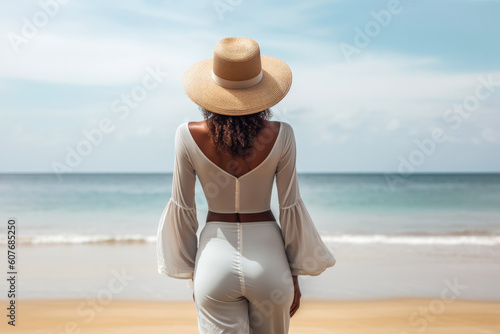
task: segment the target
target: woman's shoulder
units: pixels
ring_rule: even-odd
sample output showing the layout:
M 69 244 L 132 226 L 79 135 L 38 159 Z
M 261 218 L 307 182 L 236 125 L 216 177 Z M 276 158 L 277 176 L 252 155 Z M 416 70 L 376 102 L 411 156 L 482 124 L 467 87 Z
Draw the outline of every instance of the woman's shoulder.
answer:
M 207 127 L 206 120 L 203 120 L 199 121 L 188 121 L 181 123 L 178 127 L 178 129 L 183 128 L 187 128 L 193 131 L 200 131 L 207 130 Z M 286 130 L 288 130 L 292 129 L 291 125 L 284 121 L 267 120 L 265 121 L 268 125 L 272 126 L 277 129 L 279 127 L 283 127 L 288 129 Z
M 183 136 L 187 135 L 187 131 L 194 134 L 199 131 L 203 129 L 203 125 L 204 121 L 198 121 L 200 122 L 192 121 L 186 121 L 179 124 L 176 129 L 176 132 L 178 136 Z
M 182 127 L 191 133 L 191 135 L 195 137 L 202 136 L 206 135 L 208 131 L 208 127 L 205 119 L 200 121 L 187 121 L 181 124 Z
M 186 136 L 185 132 L 188 131 L 192 134 L 196 135 L 199 134 L 205 134 L 208 130 L 207 125 L 205 119 L 200 121 L 187 121 L 182 123 L 177 126 L 176 132 L 177 136 L 183 135 Z M 286 121 L 282 121 L 266 120 L 267 126 L 272 128 L 274 130 L 278 131 L 283 132 L 286 137 L 290 136 L 290 133 L 293 137 L 293 129 L 291 125 Z
M 206 126 L 206 120 L 203 120 L 199 121 L 187 121 L 182 124 L 186 124 L 189 128 L 205 128 Z
M 179 143 L 177 144 L 182 146 L 182 149 L 187 150 L 192 146 L 192 140 L 190 139 L 193 135 L 191 133 L 189 125 L 190 122 L 186 121 L 179 124 L 176 129 L 175 134 L 175 141 Z
M 281 135 L 282 133 L 282 138 L 284 138 L 287 143 L 290 139 L 294 139 L 294 132 L 293 128 L 288 122 L 282 121 L 275 121 L 273 122 L 279 123 L 280 129 Z
M 293 129 L 290 124 L 284 121 L 267 121 L 272 126 L 276 129 L 284 130 L 284 132 L 288 132 L 292 131 L 293 133 Z

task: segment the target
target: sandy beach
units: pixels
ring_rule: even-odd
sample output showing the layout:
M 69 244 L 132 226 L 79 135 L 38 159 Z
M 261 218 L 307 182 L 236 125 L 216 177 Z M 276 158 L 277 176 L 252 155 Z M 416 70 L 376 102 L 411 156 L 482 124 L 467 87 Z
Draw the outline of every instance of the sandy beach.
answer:
M 300 308 L 291 320 L 290 334 L 341 333 L 379 333 L 383 334 L 438 333 L 468 334 L 473 333 L 500 333 L 500 302 L 474 301 L 464 300 L 444 301 L 440 299 L 419 298 L 411 299 L 399 299 L 370 300 L 362 301 L 325 301 L 303 300 Z M 123 334 L 134 333 L 198 333 L 194 302 L 172 302 L 150 301 L 114 300 L 107 304 L 96 304 L 94 308 L 88 304 L 88 300 L 18 300 L 16 328 L 7 325 L 4 317 L 1 327 L 3 333 L 51 333 L 118 333 Z M 1 305 L 7 305 L 4 300 Z
M 383 334 L 462 333 L 500 333 L 500 235 L 498 202 L 500 191 L 500 176 L 479 176 L 448 175 L 413 176 L 396 196 L 388 191 L 383 176 L 306 175 L 302 178 L 305 192 L 323 238 L 337 258 L 337 265 L 318 276 L 299 275 L 302 298 L 302 306 L 292 319 L 290 333 L 379 333 Z M 5 212 L 24 212 L 18 223 L 19 234 L 15 268 L 19 274 L 16 287 L 16 329 L 7 325 L 7 294 L 0 296 L 3 311 L 0 333 L 78 334 L 93 333 L 197 333 L 197 320 L 191 289 L 186 286 L 186 281 L 159 274 L 157 270 L 156 241 L 157 220 L 167 197 L 170 177 L 163 175 L 77 175 L 61 185 L 47 176 L 27 175 L 0 178 L 6 188 L 20 190 L 2 201 L 8 204 Z M 327 201 L 322 204 L 321 198 L 342 198 L 350 203 L 344 211 Z M 0 245 L 6 251 L 6 234 L 1 234 Z M 377 201 L 381 188 L 386 190 L 385 200 Z M 383 202 L 382 207 L 364 205 Z M 201 210 L 200 219 L 206 214 Z

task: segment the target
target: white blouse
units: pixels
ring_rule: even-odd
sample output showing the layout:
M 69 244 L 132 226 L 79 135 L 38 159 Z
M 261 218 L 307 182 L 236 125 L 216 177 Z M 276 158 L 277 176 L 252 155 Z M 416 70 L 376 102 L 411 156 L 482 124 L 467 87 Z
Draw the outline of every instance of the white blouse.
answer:
M 185 279 L 193 278 L 198 241 L 197 236 L 198 224 L 195 197 L 196 174 L 200 180 L 210 211 L 223 213 L 234 212 L 246 213 L 267 211 L 270 207 L 272 188 L 275 176 L 279 202 L 279 222 L 292 275 L 307 275 L 316 276 L 335 264 L 336 260 L 321 238 L 300 195 L 296 169 L 296 146 L 293 128 L 287 122 L 281 122 L 278 135 L 272 149 L 264 161 L 255 168 L 240 177 L 236 177 L 222 169 L 206 157 L 196 143 L 189 130 L 187 121 L 178 126 L 175 136 L 175 155 L 171 198 L 165 207 L 160 219 L 157 235 L 157 252 L 158 272 L 174 278 Z

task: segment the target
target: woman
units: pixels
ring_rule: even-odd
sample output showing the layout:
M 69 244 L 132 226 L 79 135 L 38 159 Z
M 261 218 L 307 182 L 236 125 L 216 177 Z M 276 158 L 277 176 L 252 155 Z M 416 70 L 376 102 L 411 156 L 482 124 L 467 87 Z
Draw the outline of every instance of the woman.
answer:
M 335 264 L 335 258 L 321 239 L 300 196 L 296 171 L 296 146 L 292 127 L 286 122 L 269 121 L 271 114 L 269 109 L 283 99 L 290 89 L 292 78 L 291 71 L 287 64 L 277 58 L 260 55 L 259 45 L 251 38 L 233 37 L 220 40 L 215 46 L 214 57 L 194 64 L 184 73 L 183 84 L 187 95 L 201 107 L 205 120 L 200 122 L 186 122 L 178 126 L 175 137 L 175 158 L 171 199 L 163 210 L 158 229 L 157 249 L 159 273 L 181 279 L 191 279 L 200 333 L 288 333 L 290 319 L 298 309 L 301 295 L 297 275 L 318 275 Z M 209 208 L 206 223 L 201 232 L 199 243 L 197 237 L 198 225 L 195 198 L 196 174 L 200 180 Z M 279 225 L 270 209 L 270 200 L 275 177 L 279 202 Z

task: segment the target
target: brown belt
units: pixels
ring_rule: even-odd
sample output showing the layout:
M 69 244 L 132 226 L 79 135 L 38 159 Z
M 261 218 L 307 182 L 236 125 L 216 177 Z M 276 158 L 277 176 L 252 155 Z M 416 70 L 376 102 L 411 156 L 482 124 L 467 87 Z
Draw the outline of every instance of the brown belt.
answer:
M 211 221 L 234 222 L 245 222 L 268 221 L 276 221 L 273 214 L 271 210 L 267 210 L 267 211 L 255 213 L 219 213 L 208 211 L 207 222 Z

